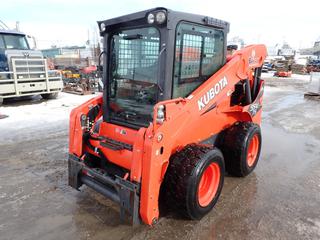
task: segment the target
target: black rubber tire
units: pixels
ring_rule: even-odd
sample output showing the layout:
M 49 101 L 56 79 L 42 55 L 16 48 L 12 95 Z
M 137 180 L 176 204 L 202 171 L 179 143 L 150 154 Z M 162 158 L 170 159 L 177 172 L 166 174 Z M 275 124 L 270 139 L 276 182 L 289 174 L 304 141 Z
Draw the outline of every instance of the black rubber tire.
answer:
M 250 122 L 238 122 L 225 131 L 225 135 L 224 135 L 223 140 L 219 145 L 223 153 L 225 160 L 226 171 L 231 175 L 239 177 L 244 177 L 253 171 L 257 164 L 259 159 L 261 148 L 262 142 L 260 126 L 254 123 Z M 256 158 L 252 166 L 250 167 L 247 162 L 247 155 L 249 144 L 251 140 L 256 133 L 259 139 L 259 143 L 258 152 Z
M 167 206 L 182 214 L 184 216 L 191 219 L 200 219 L 208 213 L 215 205 L 220 195 L 223 186 L 225 169 L 223 155 L 219 149 L 193 144 L 188 145 L 182 150 L 176 153 L 171 157 L 169 166 L 164 181 L 164 193 Z M 211 202 L 205 207 L 200 206 L 198 199 L 198 186 L 202 175 L 204 171 L 213 162 L 218 164 L 220 171 L 220 179 L 217 191 Z
M 56 93 L 42 94 L 41 93 L 41 97 L 44 99 L 56 99 L 58 96 L 58 92 L 54 92 Z

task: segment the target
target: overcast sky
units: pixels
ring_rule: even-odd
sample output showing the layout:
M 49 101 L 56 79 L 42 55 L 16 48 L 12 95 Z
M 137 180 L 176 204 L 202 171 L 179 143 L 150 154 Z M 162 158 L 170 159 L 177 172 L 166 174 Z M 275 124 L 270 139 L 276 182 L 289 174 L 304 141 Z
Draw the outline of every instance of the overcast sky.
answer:
M 97 26 L 96 21 L 110 18 L 158 6 L 170 8 L 175 10 L 206 15 L 228 21 L 231 25 L 229 37 L 239 36 L 244 39 L 246 44 L 255 43 L 263 43 L 270 46 L 286 41 L 292 46 L 296 48 L 311 47 L 316 39 L 320 37 L 320 0 L 289 1 L 271 0 L 267 1 L 251 0 L 222 1 L 212 0 L 183 0 L 185 1 L 163 0 L 159 1 L 153 0 L 142 0 L 138 1 L 122 0 L 115 1 L 107 0 L 26 0 L 2 0 L 0 6 L 0 19 L 13 27 L 16 20 L 20 22 L 20 29 L 29 34 L 35 36 L 38 42 L 38 47 L 45 48 L 54 45 L 62 46 L 67 45 L 84 45 L 88 37 L 89 30 L 91 40 Z

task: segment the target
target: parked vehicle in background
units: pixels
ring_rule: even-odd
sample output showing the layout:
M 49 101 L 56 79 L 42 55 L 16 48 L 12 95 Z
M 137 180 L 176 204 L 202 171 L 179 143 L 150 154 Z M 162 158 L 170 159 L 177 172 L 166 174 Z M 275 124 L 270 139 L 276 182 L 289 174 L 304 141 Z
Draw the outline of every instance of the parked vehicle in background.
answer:
M 31 49 L 26 36 L 24 33 L 3 28 L 0 28 L 0 105 L 5 98 L 17 97 L 35 95 L 40 95 L 45 99 L 49 99 L 56 98 L 63 87 L 61 75 L 59 71 L 53 70 L 49 70 L 47 61 L 42 55 L 41 51 Z
M 320 72 L 320 59 L 318 60 L 311 60 L 307 65 L 307 71 L 308 73 L 315 72 Z
M 268 72 L 272 70 L 273 69 L 273 65 L 270 60 L 265 60 L 263 65 L 262 68 L 262 72 Z

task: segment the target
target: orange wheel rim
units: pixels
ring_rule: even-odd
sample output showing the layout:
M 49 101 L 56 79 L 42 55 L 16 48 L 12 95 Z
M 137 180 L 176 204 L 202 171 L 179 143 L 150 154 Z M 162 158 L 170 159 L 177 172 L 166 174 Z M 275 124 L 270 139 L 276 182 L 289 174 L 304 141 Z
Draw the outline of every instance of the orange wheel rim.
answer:
M 249 167 L 252 167 L 254 164 L 256 160 L 258 154 L 259 146 L 259 139 L 257 134 L 255 135 L 254 135 L 250 142 L 248 149 L 247 156 L 247 163 Z
M 198 200 L 200 207 L 204 207 L 208 206 L 215 196 L 217 192 L 219 186 L 220 178 L 220 169 L 218 164 L 216 163 L 211 163 L 205 170 L 202 175 L 198 186 Z

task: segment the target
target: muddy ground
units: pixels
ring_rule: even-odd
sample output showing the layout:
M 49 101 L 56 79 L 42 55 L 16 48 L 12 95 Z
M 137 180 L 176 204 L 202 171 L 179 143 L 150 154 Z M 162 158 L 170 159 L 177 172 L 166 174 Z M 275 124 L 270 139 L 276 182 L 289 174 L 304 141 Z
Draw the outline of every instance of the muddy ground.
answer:
M 263 134 L 263 146 L 260 161 L 255 171 L 247 178 L 235 178 L 227 176 L 220 200 L 210 214 L 199 221 L 190 221 L 179 218 L 170 212 L 161 218 L 158 224 L 152 228 L 144 225 L 135 228 L 120 223 L 118 207 L 85 186 L 80 193 L 67 186 L 67 163 L 68 121 L 60 119 L 46 127 L 42 125 L 14 130 L 1 129 L 6 133 L 0 140 L 0 240 L 11 239 L 17 240 L 24 239 L 142 239 L 241 239 L 320 239 L 320 102 L 303 99 L 303 95 L 307 87 L 307 81 L 292 79 L 268 79 L 266 87 L 262 130 Z M 8 103 L 0 108 L 2 112 L 13 103 Z

